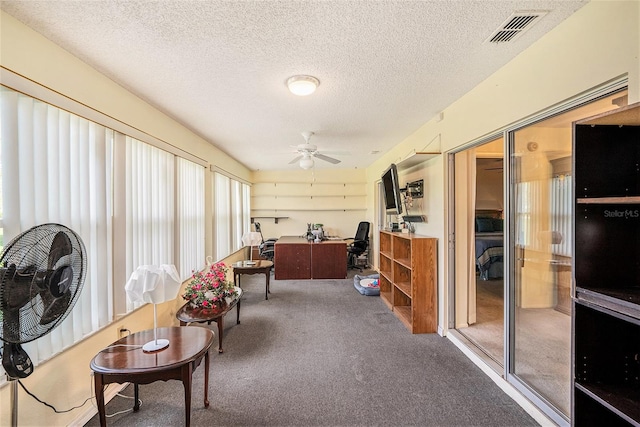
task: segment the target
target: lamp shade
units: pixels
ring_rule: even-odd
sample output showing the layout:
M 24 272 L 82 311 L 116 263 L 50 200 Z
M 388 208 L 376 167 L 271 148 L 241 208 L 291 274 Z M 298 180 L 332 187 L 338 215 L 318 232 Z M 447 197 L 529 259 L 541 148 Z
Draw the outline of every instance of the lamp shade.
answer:
M 129 280 L 125 286 L 125 290 L 128 297 L 132 302 L 147 303 L 151 303 L 156 304 L 175 299 L 177 295 L 182 282 L 174 265 L 162 264 L 164 265 L 147 265 L 139 266 L 132 274 Z
M 181 283 L 178 273 L 174 265 L 162 264 L 164 265 L 146 265 L 140 266 L 132 273 L 130 278 L 125 286 L 125 290 L 128 298 L 135 303 L 153 303 L 154 311 L 154 339 L 142 346 L 143 351 L 148 352 L 154 352 L 162 350 L 169 346 L 169 339 L 157 338 L 157 312 L 156 305 L 163 302 L 175 299 L 178 293 Z
M 246 232 L 242 237 L 242 241 L 245 247 L 246 246 L 255 246 L 259 245 L 262 241 L 262 237 L 260 233 L 258 232 Z

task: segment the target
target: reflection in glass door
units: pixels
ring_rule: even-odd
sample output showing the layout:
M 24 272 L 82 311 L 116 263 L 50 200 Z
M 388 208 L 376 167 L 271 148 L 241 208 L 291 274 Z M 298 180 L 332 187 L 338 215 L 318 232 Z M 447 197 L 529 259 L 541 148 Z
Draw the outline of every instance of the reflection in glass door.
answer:
M 618 93 L 526 127 L 512 133 L 510 142 L 511 192 L 510 215 L 513 227 L 511 236 L 513 248 L 510 266 L 513 294 L 510 301 L 513 315 L 510 359 L 513 364 L 509 370 L 550 405 L 566 416 L 570 415 L 571 353 L 571 308 L 572 222 L 572 121 L 616 108 L 620 99 L 627 99 Z
M 570 339 L 571 215 L 571 139 L 559 140 L 545 140 L 539 132 L 535 142 L 527 133 L 532 129 L 528 128 L 515 133 L 512 155 L 515 181 L 513 188 L 514 218 L 515 268 L 514 272 L 515 322 L 514 347 L 515 373 L 554 405 L 568 415 L 570 407 Z

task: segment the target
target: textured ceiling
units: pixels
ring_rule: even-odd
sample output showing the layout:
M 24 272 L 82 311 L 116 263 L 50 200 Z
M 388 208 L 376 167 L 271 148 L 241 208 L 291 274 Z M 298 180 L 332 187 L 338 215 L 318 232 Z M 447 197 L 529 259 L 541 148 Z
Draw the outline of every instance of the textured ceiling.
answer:
M 3 10 L 59 45 L 254 170 L 298 168 L 287 163 L 296 156 L 290 147 L 304 142 L 300 132 L 315 131 L 311 141 L 322 152 L 342 160 L 337 166 L 317 159 L 316 168 L 361 168 L 366 167 L 585 4 L 577 0 L 529 1 L 199 1 L 172 0 L 156 1 L 28 1 L 0 1 Z M 541 10 L 550 11 L 519 38 L 509 43 L 493 44 L 485 41 L 514 11 Z M 298 74 L 311 74 L 322 82 L 315 94 L 305 97 L 292 96 L 284 85 L 288 77 Z

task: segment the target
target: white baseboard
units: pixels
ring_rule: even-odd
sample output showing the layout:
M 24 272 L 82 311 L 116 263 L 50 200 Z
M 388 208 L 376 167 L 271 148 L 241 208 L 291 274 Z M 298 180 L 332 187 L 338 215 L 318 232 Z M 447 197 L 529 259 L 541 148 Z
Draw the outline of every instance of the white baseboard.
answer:
M 98 413 L 97 407 L 95 403 L 95 398 L 91 401 L 92 405 L 86 409 L 75 418 L 68 426 L 75 427 L 82 427 L 92 418 Z M 113 383 L 107 385 L 105 389 L 104 400 L 105 398 L 105 405 L 112 399 L 122 390 L 130 384 L 128 383 L 121 384 Z

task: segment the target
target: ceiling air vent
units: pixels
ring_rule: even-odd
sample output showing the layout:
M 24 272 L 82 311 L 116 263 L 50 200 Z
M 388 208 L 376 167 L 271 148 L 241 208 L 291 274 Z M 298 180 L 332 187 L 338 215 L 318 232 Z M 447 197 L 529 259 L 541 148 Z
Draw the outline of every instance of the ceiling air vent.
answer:
M 521 35 L 525 31 L 532 27 L 540 18 L 548 13 L 547 11 L 524 11 L 522 12 L 514 12 L 487 40 L 491 43 L 495 43 L 497 44 L 512 41 Z

